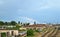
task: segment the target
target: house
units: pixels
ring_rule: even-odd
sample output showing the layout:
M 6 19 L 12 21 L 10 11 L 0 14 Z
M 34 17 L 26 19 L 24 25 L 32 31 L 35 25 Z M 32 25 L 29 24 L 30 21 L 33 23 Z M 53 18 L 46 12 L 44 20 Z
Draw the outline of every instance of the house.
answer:
M 34 25 L 30 25 L 24 26 L 24 28 L 29 29 L 43 29 L 47 27 L 47 25 L 45 24 L 32 24 Z
M 18 30 L 8 30 L 2 29 L 4 30 L 0 30 L 0 37 L 2 37 L 1 34 L 2 33 L 6 33 L 6 37 L 14 36 L 18 35 Z
M 21 32 L 19 32 L 19 37 L 25 37 L 27 34 L 27 32 L 25 31 Z

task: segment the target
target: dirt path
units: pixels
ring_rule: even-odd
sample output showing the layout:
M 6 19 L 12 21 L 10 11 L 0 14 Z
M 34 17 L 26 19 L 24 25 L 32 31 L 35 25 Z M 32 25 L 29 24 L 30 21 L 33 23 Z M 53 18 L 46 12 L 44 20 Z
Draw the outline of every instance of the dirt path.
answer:
M 35 33 L 35 36 L 33 37 L 41 37 L 41 33 Z
M 56 37 L 60 37 L 60 31 L 59 29 L 56 35 Z

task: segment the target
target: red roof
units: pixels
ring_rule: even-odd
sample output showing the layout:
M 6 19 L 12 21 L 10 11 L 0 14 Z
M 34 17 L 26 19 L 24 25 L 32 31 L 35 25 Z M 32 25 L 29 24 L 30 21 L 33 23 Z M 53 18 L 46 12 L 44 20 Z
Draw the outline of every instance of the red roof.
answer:
M 35 24 L 37 25 L 33 24 L 34 25 L 28 25 L 23 27 L 42 27 L 47 25 L 44 24 Z

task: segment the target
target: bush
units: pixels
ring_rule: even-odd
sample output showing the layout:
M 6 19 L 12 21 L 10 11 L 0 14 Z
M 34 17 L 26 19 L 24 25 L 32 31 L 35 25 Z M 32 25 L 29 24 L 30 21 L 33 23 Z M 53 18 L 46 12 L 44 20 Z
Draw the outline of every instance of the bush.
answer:
M 39 30 L 35 30 L 37 32 L 41 32 Z
M 14 21 L 11 21 L 10 24 L 11 25 L 15 25 L 18 24 Z
M 1 37 L 6 37 L 6 33 L 1 33 Z
M 34 35 L 34 31 L 32 29 L 28 29 L 30 30 L 27 30 L 27 36 L 33 36 Z

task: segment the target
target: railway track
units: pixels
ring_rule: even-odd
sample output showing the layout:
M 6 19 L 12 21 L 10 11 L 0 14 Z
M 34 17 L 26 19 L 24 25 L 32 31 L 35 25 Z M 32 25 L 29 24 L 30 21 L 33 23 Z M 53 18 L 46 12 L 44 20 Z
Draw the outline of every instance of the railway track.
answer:
M 60 37 L 60 30 L 58 26 L 52 28 L 51 26 L 52 30 L 50 32 L 49 30 L 51 29 L 48 29 L 46 33 L 43 35 L 41 36 L 44 37 Z
M 54 30 L 52 29 L 53 30 L 49 29 L 48 28 L 47 32 L 43 33 L 45 34 L 41 36 L 44 37 L 48 37 L 48 35 L 52 33 Z
M 60 30 L 58 30 L 55 36 L 56 37 L 60 37 Z
M 56 29 L 54 28 L 53 30 L 49 31 L 44 35 L 42 36 L 45 37 L 56 37 L 54 36 L 58 33 L 58 29 Z

